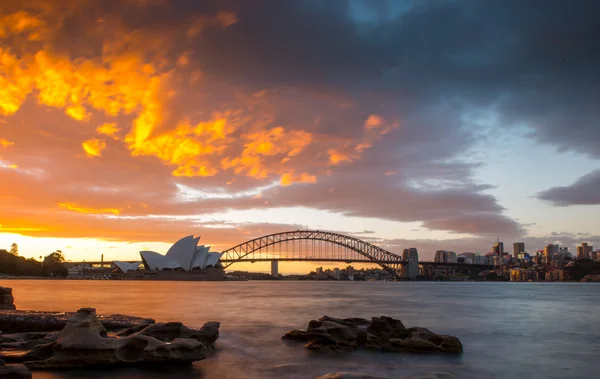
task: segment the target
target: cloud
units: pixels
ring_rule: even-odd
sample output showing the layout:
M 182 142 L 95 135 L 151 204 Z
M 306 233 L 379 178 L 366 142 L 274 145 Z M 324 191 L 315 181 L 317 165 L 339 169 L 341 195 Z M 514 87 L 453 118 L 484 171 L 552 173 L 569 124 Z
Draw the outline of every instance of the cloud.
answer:
M 1 178 L 13 184 L 2 193 L 0 214 L 14 226 L 37 228 L 56 235 L 81 236 L 91 230 L 100 238 L 170 238 L 175 231 L 192 230 L 184 217 L 228 210 L 301 206 L 360 217 L 419 223 L 425 228 L 479 236 L 524 234 L 524 226 L 511 219 L 486 185 L 473 180 L 479 163 L 462 159 L 481 136 L 474 122 L 467 117 L 473 110 L 490 110 L 498 116 L 497 128 L 526 127 L 534 140 L 598 158 L 598 56 L 595 49 L 597 1 L 580 1 L 565 8 L 557 1 L 541 7 L 533 0 L 509 0 L 500 4 L 472 0 L 437 2 L 382 2 L 376 10 L 372 2 L 363 2 L 377 17 L 360 14 L 346 1 L 264 1 L 257 5 L 244 1 L 167 2 L 133 1 L 28 2 L 26 8 L 13 1 L 0 12 L 0 108 L 2 143 L 3 160 L 20 168 L 0 171 Z M 207 194 L 226 194 L 181 200 L 181 186 Z M 595 199 L 577 183 L 569 188 L 588 204 Z M 60 212 L 57 221 L 42 221 L 39 215 Z M 552 189 L 539 196 L 548 200 L 564 189 Z M 127 225 L 127 217 L 147 217 L 137 225 Z M 559 203 L 575 203 L 571 196 L 561 195 Z M 117 218 L 101 210 L 120 210 Z M 62 208 L 57 204 L 70 204 L 72 210 Z
M 554 187 L 539 193 L 537 196 L 539 199 L 547 201 L 557 206 L 584 205 L 596 205 L 600 204 L 600 170 L 595 170 L 583 176 L 569 186 L 564 186 Z
M 87 140 L 82 143 L 82 147 L 86 154 L 90 157 L 96 157 L 101 156 L 102 152 L 105 148 L 106 146 L 106 142 L 102 140 L 93 138 L 95 139 L 93 139 Z

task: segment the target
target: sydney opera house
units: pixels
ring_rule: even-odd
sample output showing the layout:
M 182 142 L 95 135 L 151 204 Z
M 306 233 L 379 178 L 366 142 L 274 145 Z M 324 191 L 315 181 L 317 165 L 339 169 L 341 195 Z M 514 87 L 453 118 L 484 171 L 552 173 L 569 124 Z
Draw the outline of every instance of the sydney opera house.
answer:
M 141 262 L 128 262 L 114 261 L 115 266 L 122 272 L 124 276 L 134 278 L 174 279 L 183 280 L 220 280 L 223 276 L 223 269 L 219 262 L 223 253 L 209 252 L 210 246 L 198 245 L 199 238 L 192 235 L 181 239 L 171 246 L 165 255 L 152 251 L 140 251 Z

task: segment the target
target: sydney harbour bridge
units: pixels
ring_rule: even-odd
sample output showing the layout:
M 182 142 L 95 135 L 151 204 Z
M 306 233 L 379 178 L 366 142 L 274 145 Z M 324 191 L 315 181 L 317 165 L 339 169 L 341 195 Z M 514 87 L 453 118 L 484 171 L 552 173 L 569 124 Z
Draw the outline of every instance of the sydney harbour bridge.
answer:
M 442 269 L 453 270 L 458 268 L 479 269 L 489 269 L 493 266 L 453 263 L 419 262 L 417 248 L 404 249 L 402 255 L 395 254 L 375 245 L 357 238 L 337 233 L 315 230 L 297 230 L 267 235 L 250 240 L 223 251 L 220 262 L 225 269 L 238 262 L 271 262 L 272 274 L 276 275 L 278 268 L 278 262 L 300 261 L 317 262 L 361 263 L 376 264 L 388 272 L 396 279 L 415 279 L 417 275 Z

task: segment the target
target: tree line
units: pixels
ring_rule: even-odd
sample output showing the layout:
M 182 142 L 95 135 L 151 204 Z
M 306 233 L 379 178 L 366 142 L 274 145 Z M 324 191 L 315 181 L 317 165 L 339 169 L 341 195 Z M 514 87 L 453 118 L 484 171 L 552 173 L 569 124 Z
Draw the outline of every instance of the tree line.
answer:
M 18 246 L 13 243 L 9 251 L 0 249 L 0 274 L 19 276 L 31 276 L 62 277 L 67 276 L 68 271 L 64 254 L 58 250 L 44 257 L 40 256 L 40 261 L 33 258 L 25 258 L 18 255 Z

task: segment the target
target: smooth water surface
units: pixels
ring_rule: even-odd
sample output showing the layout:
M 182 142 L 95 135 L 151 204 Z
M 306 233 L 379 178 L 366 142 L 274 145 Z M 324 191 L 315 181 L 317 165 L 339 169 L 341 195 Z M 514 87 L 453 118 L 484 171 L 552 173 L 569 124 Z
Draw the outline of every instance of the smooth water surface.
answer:
M 189 326 L 200 327 L 207 321 L 221 321 L 221 327 L 216 354 L 185 369 L 143 370 L 82 371 L 54 373 L 34 373 L 34 378 L 266 378 L 314 378 L 330 371 L 357 371 L 395 378 L 414 378 L 434 372 L 449 373 L 454 378 L 478 379 L 523 378 L 531 379 L 600 378 L 600 285 L 585 283 L 531 283 L 339 282 L 278 282 L 272 281 L 226 282 L 76 281 L 62 280 L 0 280 L 0 286 L 12 287 L 17 308 L 24 310 L 75 311 L 82 307 L 95 307 L 99 314 L 125 314 L 153 318 L 157 321 L 181 321 Z M 401 319 L 406 326 L 422 326 L 439 333 L 455 335 L 464 343 L 464 354 L 460 357 L 428 356 L 358 352 L 325 356 L 308 352 L 301 345 L 281 342 L 280 338 L 288 330 L 306 328 L 308 321 L 325 315 L 342 318 L 386 315 Z

